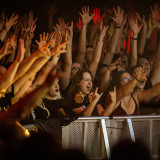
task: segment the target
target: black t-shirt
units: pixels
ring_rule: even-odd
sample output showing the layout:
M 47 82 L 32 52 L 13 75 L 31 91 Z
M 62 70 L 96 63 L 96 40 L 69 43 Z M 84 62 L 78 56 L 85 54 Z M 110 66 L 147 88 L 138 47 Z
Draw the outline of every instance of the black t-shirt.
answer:
M 5 97 L 1 97 L 0 100 L 0 111 L 4 111 L 5 110 L 12 105 L 11 100 L 13 96 L 14 98 L 14 85 L 12 85 L 12 91 L 8 93 L 5 94 Z

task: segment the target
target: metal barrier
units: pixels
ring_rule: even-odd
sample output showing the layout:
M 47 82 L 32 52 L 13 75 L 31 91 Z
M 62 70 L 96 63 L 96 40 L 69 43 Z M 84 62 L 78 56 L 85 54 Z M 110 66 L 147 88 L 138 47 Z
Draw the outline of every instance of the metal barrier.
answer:
M 62 144 L 64 148 L 76 148 L 80 149 L 84 151 L 90 160 L 91 159 L 96 159 L 96 160 L 108 158 L 109 160 L 110 156 L 112 147 L 118 142 L 126 138 L 130 138 L 133 142 L 137 140 L 141 140 L 143 142 L 149 147 L 151 155 L 153 159 L 158 159 L 160 151 L 159 152 L 160 138 L 160 116 L 128 116 L 124 117 L 81 117 L 77 120 L 71 123 L 70 125 L 62 127 Z

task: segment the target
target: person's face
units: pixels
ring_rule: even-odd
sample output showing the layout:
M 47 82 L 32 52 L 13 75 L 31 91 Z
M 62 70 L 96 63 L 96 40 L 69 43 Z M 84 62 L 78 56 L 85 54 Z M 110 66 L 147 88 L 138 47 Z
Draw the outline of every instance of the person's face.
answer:
M 126 72 L 122 74 L 120 80 L 120 86 L 122 86 L 129 82 L 129 81 L 133 79 L 129 73 Z
M 48 94 L 50 97 L 54 97 L 58 96 L 60 91 L 59 88 L 59 82 L 58 78 L 56 78 L 53 83 L 50 87 L 48 93 Z
M 150 69 L 150 64 L 147 59 L 143 58 L 140 58 L 138 62 L 138 66 L 139 65 L 146 69 Z
M 138 82 L 136 88 L 139 89 L 143 89 L 145 85 L 145 83 L 146 81 L 142 82 Z M 132 74 L 132 76 L 134 79 L 137 75 L 139 70 L 139 67 L 135 68 Z
M 71 78 L 73 78 L 77 72 L 78 71 L 82 69 L 81 65 L 78 63 L 73 63 L 71 69 Z
M 82 76 L 83 76 L 82 80 L 80 82 L 80 92 L 83 92 L 81 93 L 85 95 L 89 94 L 92 88 L 92 84 L 93 86 L 92 82 L 92 78 L 90 74 L 91 73 L 85 72 L 84 72 Z
M 87 64 L 90 64 L 92 59 L 92 57 L 94 50 L 94 49 L 90 47 L 86 49 L 86 56 L 85 56 Z

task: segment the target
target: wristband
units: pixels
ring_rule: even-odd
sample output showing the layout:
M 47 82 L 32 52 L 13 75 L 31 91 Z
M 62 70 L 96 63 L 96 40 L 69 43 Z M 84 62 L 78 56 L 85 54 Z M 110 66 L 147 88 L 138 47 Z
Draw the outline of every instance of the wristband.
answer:
M 49 61 L 50 57 L 50 56 L 46 56 L 46 57 Z
M 116 26 L 115 24 L 115 28 L 121 28 L 121 26 Z
M 104 42 L 103 38 L 102 40 L 97 40 L 100 42 Z
M 135 81 L 142 82 L 144 81 L 141 81 L 135 78 L 137 80 Z

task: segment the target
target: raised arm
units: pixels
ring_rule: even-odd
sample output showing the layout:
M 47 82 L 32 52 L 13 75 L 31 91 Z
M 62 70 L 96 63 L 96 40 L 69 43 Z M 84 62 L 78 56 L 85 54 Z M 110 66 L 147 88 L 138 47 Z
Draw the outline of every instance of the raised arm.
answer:
M 137 48 L 138 54 L 139 54 L 143 55 L 146 42 L 147 37 L 147 33 L 148 27 L 147 23 L 145 19 L 145 17 L 143 14 L 142 19 L 138 13 L 137 12 L 137 17 L 141 24 L 142 22 L 143 26 L 141 31 L 140 38 L 138 44 L 138 50 Z
M 129 67 L 133 67 L 133 66 L 137 65 L 137 42 L 138 34 L 140 31 L 143 25 L 142 23 L 139 27 L 138 25 L 138 21 L 137 18 L 133 16 L 134 17 L 130 17 L 128 21 L 129 21 L 130 28 L 131 28 L 133 32 L 132 43 L 131 49 L 131 53 L 129 57 Z
M 0 36 L 0 40 L 3 41 L 4 41 L 5 38 L 11 27 L 15 24 L 16 24 L 17 21 L 19 17 L 18 15 L 15 15 L 15 13 L 13 13 L 8 21 L 8 18 L 5 23 L 5 27 L 2 31 L 1 29 Z
M 93 55 L 91 63 L 89 66 L 89 70 L 92 72 L 93 78 L 94 79 L 97 69 L 101 56 L 103 45 L 104 38 L 107 30 L 109 28 L 105 26 L 103 28 L 102 25 L 102 21 L 101 23 L 101 28 L 98 41 L 97 40 L 97 44 L 94 52 Z
M 24 41 L 21 39 L 19 39 L 19 43 L 17 56 L 14 62 L 13 63 L 8 69 L 0 78 L 0 90 L 5 89 L 6 89 L 12 85 L 13 84 L 13 80 L 17 70 L 19 66 L 19 65 L 23 59 L 25 50 L 24 45 Z
M 6 55 L 11 54 L 14 52 L 15 52 L 16 48 L 15 35 L 12 36 L 12 37 L 6 40 L 6 41 L 0 50 L 0 59 L 1 59 L 6 56 Z
M 160 73 L 159 75 L 160 67 L 160 41 L 159 39 L 158 45 L 157 52 L 156 50 L 155 56 L 155 60 L 153 66 L 151 80 L 152 85 L 154 85 L 160 82 Z M 157 22 L 158 26 L 157 24 L 159 31 L 160 29 L 160 23 Z
M 89 96 L 89 103 L 88 107 L 87 105 L 85 109 L 81 107 L 79 108 L 73 109 L 74 112 L 78 115 L 85 116 L 86 117 L 91 116 L 92 113 L 96 105 L 103 93 L 100 94 L 96 91 L 98 91 L 98 88 L 96 88 L 95 92 L 90 93 Z
M 149 72 L 145 70 L 140 67 L 137 75 L 135 78 L 124 85 L 118 90 L 117 89 L 116 102 L 117 105 L 119 101 L 126 96 L 130 95 L 134 90 L 138 82 L 144 81 L 146 80 L 146 76 L 148 73 Z M 106 97 L 105 101 L 105 105 L 104 108 L 105 108 L 111 103 L 111 99 L 109 95 L 109 93 Z
M 101 113 L 99 113 L 101 117 L 102 116 L 110 116 L 113 111 L 114 111 L 116 104 L 116 88 L 115 86 L 113 91 L 109 91 L 110 99 L 111 99 L 111 103 L 107 106 L 106 107 L 105 109 L 101 109 Z
M 87 37 L 86 39 L 87 25 L 91 20 L 94 15 L 93 13 L 90 17 L 89 12 L 89 7 L 88 5 L 87 9 L 85 5 L 83 8 L 82 6 L 82 13 L 79 13 L 82 19 L 82 21 L 80 33 L 79 38 L 78 51 L 77 56 L 76 56 L 74 61 L 78 63 L 79 63 L 82 67 L 85 60 L 86 46 Z
M 45 57 L 45 55 L 47 59 L 48 57 L 48 52 L 44 52 L 42 51 L 44 47 L 45 48 L 48 44 L 48 46 L 52 44 L 52 41 L 49 41 L 46 46 L 46 40 L 47 40 L 45 36 L 45 32 L 42 37 L 41 33 L 40 36 L 40 42 L 36 41 L 39 45 L 39 49 L 35 52 L 29 56 L 24 59 L 20 65 L 15 76 L 14 81 L 14 82 L 16 81 L 25 74 L 32 65 L 36 60 L 42 57 Z
M 67 40 L 69 41 L 66 48 L 66 54 L 62 55 L 64 56 L 64 65 L 63 72 L 65 76 L 64 77 L 60 79 L 60 87 L 62 90 L 66 89 L 66 88 L 68 85 L 70 81 L 71 68 L 72 64 L 72 47 L 73 31 L 73 20 L 71 23 L 71 27 L 70 25 L 67 29 Z
M 110 41 L 109 46 L 107 53 L 106 53 L 103 62 L 102 60 L 102 64 L 110 65 L 112 62 L 113 57 L 116 49 L 119 38 L 120 30 L 123 20 L 124 10 L 120 8 L 122 7 L 118 6 L 117 7 L 117 11 L 114 7 L 113 11 L 114 10 L 115 17 L 111 17 L 115 23 L 114 32 Z
M 99 87 L 99 91 L 104 93 L 105 92 L 106 92 L 110 84 L 110 82 L 112 71 L 118 68 L 121 61 L 120 58 L 118 59 L 114 62 L 108 67 L 106 67 L 106 70 L 104 74 L 102 79 L 100 79 Z
M 25 118 L 31 112 L 31 108 L 33 108 L 34 109 L 42 98 L 45 96 L 48 91 L 49 88 L 53 81 L 50 80 L 52 80 L 57 77 L 54 75 L 49 74 L 46 81 L 39 87 L 30 93 L 28 94 L 19 101 L 13 105 L 5 112 L 1 112 L 0 115 L 0 121 L 3 122 L 8 119 L 12 120 L 16 120 L 19 121 Z

